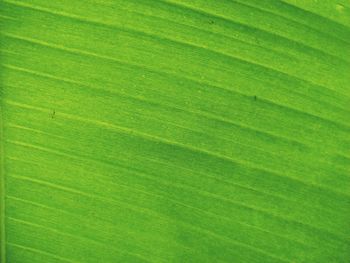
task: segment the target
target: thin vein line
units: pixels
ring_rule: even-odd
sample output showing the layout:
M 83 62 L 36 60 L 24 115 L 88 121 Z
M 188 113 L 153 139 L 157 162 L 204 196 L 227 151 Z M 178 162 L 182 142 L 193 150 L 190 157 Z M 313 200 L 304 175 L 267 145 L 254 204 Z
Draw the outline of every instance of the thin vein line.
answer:
M 24 176 L 11 175 L 11 177 L 23 180 L 31 181 L 31 182 L 44 185 L 50 187 L 69 192 L 89 197 L 94 199 L 98 199 L 118 204 L 118 205 L 139 213 L 142 211 L 143 213 L 160 218 L 167 221 L 174 221 L 182 225 L 185 225 L 190 228 L 222 240 L 239 246 L 247 248 L 256 252 L 272 258 L 278 259 L 284 262 L 291 262 L 291 261 L 281 258 L 262 249 L 257 248 L 247 244 L 222 235 L 203 228 L 202 227 L 198 227 L 192 224 L 172 219 L 158 212 L 145 208 L 138 206 L 132 205 L 122 201 L 117 201 L 117 200 L 86 193 L 75 189 L 59 185 L 45 181 Z
M 75 209 L 74 212 L 64 209 L 50 206 L 30 200 L 21 198 L 16 196 L 6 195 L 6 198 L 9 199 L 17 201 L 28 205 L 39 207 L 44 209 L 53 211 L 66 214 L 66 215 L 75 217 L 77 216 L 81 218 L 85 218 L 86 214 L 76 213 Z M 140 231 L 134 231 L 133 227 L 127 230 L 126 230 L 124 226 L 121 230 L 121 228 L 117 226 L 113 220 L 109 221 L 102 217 L 99 217 L 98 214 L 92 214 L 94 215 L 89 215 L 89 218 L 97 219 L 98 220 L 105 224 L 107 223 L 109 226 L 113 228 L 119 232 L 126 232 L 127 235 L 132 235 L 136 236 L 140 235 Z M 196 251 L 191 247 L 186 246 L 182 244 L 175 240 L 170 240 L 166 238 L 162 235 L 158 236 L 157 237 L 158 241 L 159 239 L 164 243 L 169 244 L 169 242 L 173 243 L 174 244 L 178 247 L 182 249 L 191 250 L 194 252 Z M 148 249 L 144 246 L 142 246 L 143 249 Z M 87 227 L 89 227 L 88 225 L 87 223 Z
M 244 6 L 249 7 L 253 9 L 261 11 L 270 15 L 273 15 L 277 17 L 282 18 L 286 20 L 294 23 L 298 25 L 306 28 L 320 34 L 323 34 L 325 37 L 335 39 L 341 42 L 348 44 L 350 44 L 349 39 L 346 39 L 340 38 L 336 35 L 334 35 L 311 26 L 309 24 L 305 24 L 297 20 L 295 20 L 287 16 L 282 15 L 284 14 L 274 12 L 270 10 L 262 8 L 260 7 L 264 7 L 264 5 L 258 6 L 253 5 L 246 2 L 242 2 L 237 0 L 229 0 L 231 1 Z M 319 18 L 327 20 L 337 24 L 339 26 L 343 27 L 343 25 L 338 23 L 333 20 L 330 20 L 324 17 L 322 17 L 313 13 L 314 16 L 318 16 Z M 305 12 L 307 10 L 301 9 Z M 282 2 L 285 4 L 287 3 Z
M 214 113 L 202 111 L 198 111 L 192 110 L 196 115 L 215 120 L 235 127 L 243 130 L 247 130 L 255 133 L 259 133 L 265 136 L 291 143 L 296 144 L 300 147 L 304 148 L 313 146 L 310 144 L 306 144 L 305 142 L 299 141 L 294 138 L 287 137 L 282 135 L 277 135 L 277 134 L 254 127 L 235 122 L 231 120 Z M 23 72 L 37 76 L 64 82 L 91 89 L 97 91 L 102 91 L 107 92 L 111 94 L 116 94 L 126 96 L 131 98 L 140 100 L 145 101 L 146 99 L 129 95 L 111 90 L 95 88 L 94 86 L 70 79 L 60 77 L 45 73 L 27 69 L 20 67 L 7 64 L 0 64 L 2 66 L 9 69 Z M 249 97 L 248 95 L 234 91 L 224 89 L 224 91 L 233 92 L 245 97 Z M 192 112 L 183 108 L 175 107 L 176 109 L 181 110 L 188 112 Z M 208 87 L 223 89 L 223 88 L 215 86 L 208 85 Z M 275 102 L 271 101 L 271 104 L 275 104 Z M 199 85 L 203 83 L 197 82 Z M 188 79 L 192 81 L 196 82 L 196 81 Z M 163 105 L 158 103 L 159 105 Z M 175 106 L 168 106 L 171 107 Z
M 151 70 L 146 67 L 147 66 L 135 64 L 129 62 L 125 62 L 114 58 L 84 50 L 72 48 L 55 44 L 50 43 L 39 40 L 28 38 L 6 33 L 1 33 L 10 38 L 18 39 L 24 41 L 51 48 L 56 49 L 75 54 L 80 54 L 78 55 L 85 56 L 94 57 L 118 63 L 119 64 L 123 64 L 135 66 L 139 68 L 146 68 L 147 70 Z M 296 113 L 300 115 L 305 115 L 310 118 L 310 117 L 326 123 L 334 125 L 339 126 L 340 129 L 344 130 L 350 130 L 350 126 L 344 123 L 340 123 L 315 114 L 315 113 L 308 112 L 282 104 L 266 99 L 260 99 L 260 101 L 264 102 L 270 105 L 276 106 Z M 226 88 L 215 86 L 216 87 L 235 94 L 239 94 L 244 96 L 248 96 L 246 94 Z M 341 94 L 344 96 L 348 98 L 347 95 Z M 163 72 L 161 71 L 155 71 L 157 72 Z M 330 90 L 333 92 L 335 90 Z M 154 71 L 152 68 L 151 71 Z
M 236 21 L 224 15 L 212 13 L 206 10 L 198 8 L 198 7 L 188 5 L 188 3 L 184 3 L 174 2 L 171 0 L 164 2 L 171 5 L 180 7 L 200 13 L 201 13 L 208 16 L 209 17 L 213 17 L 221 19 L 226 21 L 230 23 L 242 25 L 249 28 L 277 37 L 302 46 L 308 49 L 316 51 L 319 53 L 326 55 L 348 64 L 350 61 L 332 54 L 328 53 L 323 50 L 317 48 L 303 42 L 298 41 L 279 34 L 262 29 L 248 24 L 244 24 Z
M 46 181 L 25 176 L 12 174 L 10 177 L 21 180 L 29 181 L 38 184 L 44 185 L 49 187 L 54 188 L 67 192 L 88 197 L 94 199 L 99 199 L 102 201 L 115 203 L 122 206 L 134 211 L 139 212 L 141 211 L 146 214 L 160 218 L 164 219 L 165 218 L 169 219 L 169 217 L 151 209 L 145 208 L 138 205 L 132 205 L 123 201 L 117 200 L 112 198 L 104 197 L 100 195 L 95 194 L 91 194 L 77 189 Z M 291 222 L 310 228 L 317 231 L 333 235 L 335 237 L 340 238 L 341 241 L 347 240 L 337 234 L 325 229 L 310 225 L 303 222 L 288 218 L 284 216 L 278 215 L 270 211 L 266 210 L 262 210 L 258 208 L 239 202 L 231 200 L 227 198 L 221 197 L 216 194 L 211 193 L 198 189 L 198 193 L 199 192 L 206 196 L 218 199 L 235 205 L 241 207 L 260 213 L 273 217 L 278 218 L 284 221 Z
M 84 262 L 73 261 L 67 258 L 62 257 L 52 253 L 48 252 L 35 248 L 11 242 L 6 242 L 6 245 L 12 246 L 18 248 L 32 252 L 40 254 L 54 258 L 65 262 L 74 263 L 82 263 Z
M 201 46 L 197 44 L 182 41 L 174 39 L 170 39 L 169 36 L 164 37 L 164 36 L 155 35 L 155 34 L 143 31 L 141 31 L 129 28 L 128 29 L 119 27 L 113 24 L 109 24 L 104 22 L 88 19 L 77 15 L 59 11 L 54 11 L 50 9 L 42 7 L 34 6 L 22 3 L 14 2 L 16 3 L 8 2 L 8 3 L 26 8 L 37 10 L 44 12 L 51 13 L 51 14 L 68 18 L 78 20 L 82 22 L 96 24 L 101 26 L 110 27 L 120 30 L 125 31 L 132 32 L 136 32 L 139 36 L 139 34 L 143 34 L 145 36 L 155 38 L 161 41 L 166 41 L 201 49 L 210 52 L 209 51 L 221 56 L 227 57 L 231 59 L 248 65 L 262 68 L 276 74 L 281 74 L 297 80 L 302 81 L 309 83 L 313 85 L 317 85 L 323 88 L 330 90 L 334 92 L 334 90 L 324 86 L 319 85 L 309 81 L 287 73 L 277 69 L 271 68 L 268 66 L 257 63 L 258 62 L 249 61 L 245 59 L 236 57 L 219 51 L 208 49 L 208 47 Z M 183 4 L 173 3 L 168 3 L 171 4 L 183 6 Z M 344 63 L 350 64 L 348 61 L 344 61 Z M 346 94 L 341 94 L 344 96 L 349 96 Z M 342 58 L 337 58 L 340 60 Z M 328 54 L 326 55 L 333 56 Z
M 279 174 L 275 171 L 264 168 L 254 166 L 252 163 L 244 161 L 239 161 L 232 158 L 215 153 L 211 153 L 210 151 L 204 150 L 192 146 L 188 146 L 178 142 L 165 139 L 157 136 L 151 135 L 136 131 L 132 129 L 119 126 L 109 123 L 92 119 L 88 119 L 75 115 L 65 113 L 61 113 L 61 115 L 67 118 L 72 120 L 84 122 L 104 127 L 110 130 L 131 136 L 142 138 L 149 141 L 160 142 L 164 143 L 166 145 L 170 145 L 189 150 L 190 151 L 199 152 L 218 159 L 225 160 L 231 163 L 249 167 L 251 166 L 255 169 L 274 174 Z M 39 107 L 16 102 L 7 100 L 6 102 L 15 106 L 26 108 L 43 112 L 45 110 Z M 20 145 L 28 147 L 33 147 L 42 150 L 47 151 L 51 151 L 55 153 L 60 153 L 60 151 L 45 148 L 47 147 L 35 146 L 30 144 L 19 142 L 14 141 L 13 143 L 20 143 Z M 319 185 L 309 182 L 303 181 L 294 177 L 279 175 L 284 177 L 301 182 L 310 186 L 317 187 L 323 189 L 324 186 Z M 343 193 L 331 188 L 326 188 L 329 190 L 343 195 L 348 196 L 347 194 Z
M 322 15 L 312 12 L 311 11 L 300 7 L 296 5 L 290 4 L 292 3 L 287 2 L 284 0 L 277 0 L 280 2 L 286 5 L 287 6 L 295 8 L 304 12 L 308 13 L 309 15 L 316 16 L 329 21 L 338 25 L 339 26 L 344 27 L 348 29 L 349 29 L 349 26 L 342 24 L 335 20 L 328 17 L 326 17 Z
M 30 226 L 44 229 L 53 232 L 60 234 L 58 235 L 63 235 L 88 241 L 88 242 L 92 242 L 96 244 L 106 246 L 110 248 L 123 254 L 128 254 L 142 260 L 142 261 L 147 262 L 153 262 L 143 256 L 136 253 L 125 251 L 109 245 L 105 242 L 98 241 L 84 236 L 68 233 L 58 229 L 50 227 L 45 226 L 31 222 L 9 216 L 7 216 L 7 219 L 11 220 L 20 224 L 24 224 Z
M 207 211 L 201 208 L 195 206 L 189 205 L 181 201 L 178 201 L 175 199 L 164 196 L 163 194 L 147 191 L 121 183 L 117 183 L 110 181 L 110 177 L 97 173 L 95 173 L 94 176 L 103 179 L 110 184 L 120 187 L 120 186 L 132 191 L 141 193 L 163 199 L 182 206 L 199 211 L 201 213 L 211 217 L 215 217 L 219 219 L 222 219 L 228 222 L 234 222 L 240 225 L 273 235 L 286 240 L 291 241 L 303 246 L 309 247 L 311 246 L 300 240 L 292 239 L 289 237 L 280 234 L 276 232 L 271 231 L 237 220 L 232 220 L 232 218 L 225 216 L 212 212 Z M 187 190 L 198 192 L 200 193 L 204 191 L 194 187 L 182 184 L 176 183 L 172 183 L 165 180 L 162 180 L 148 173 L 144 172 L 136 171 L 131 171 L 138 176 L 145 178 L 171 186 L 173 186 Z M 221 198 L 225 198 L 221 195 L 213 194 Z M 33 166 L 37 164 L 33 162 Z

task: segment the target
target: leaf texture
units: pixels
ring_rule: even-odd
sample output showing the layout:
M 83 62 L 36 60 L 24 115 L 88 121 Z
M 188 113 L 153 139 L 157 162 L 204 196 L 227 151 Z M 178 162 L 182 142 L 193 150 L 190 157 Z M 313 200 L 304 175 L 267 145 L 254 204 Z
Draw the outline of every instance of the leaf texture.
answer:
M 1 263 L 43 263 L 70 262 L 77 263 L 154 262 L 249 262 L 270 262 L 345 263 L 350 261 L 350 7 L 350 1 L 252 0 L 84 0 L 0 0 L 1 168 Z

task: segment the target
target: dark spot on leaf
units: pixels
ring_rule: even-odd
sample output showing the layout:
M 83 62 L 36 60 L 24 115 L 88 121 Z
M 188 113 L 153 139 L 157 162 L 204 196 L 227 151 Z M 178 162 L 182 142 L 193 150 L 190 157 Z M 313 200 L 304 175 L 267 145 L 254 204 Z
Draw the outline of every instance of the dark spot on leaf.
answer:
M 55 109 L 54 109 L 51 115 L 52 120 L 55 116 Z
M 215 21 L 211 20 L 210 19 L 209 24 L 214 24 L 214 22 Z

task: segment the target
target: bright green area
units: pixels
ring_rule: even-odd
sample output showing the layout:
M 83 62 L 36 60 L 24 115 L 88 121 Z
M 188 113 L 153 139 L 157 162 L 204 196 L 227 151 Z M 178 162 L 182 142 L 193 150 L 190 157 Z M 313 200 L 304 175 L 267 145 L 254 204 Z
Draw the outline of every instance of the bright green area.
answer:
M 0 0 L 1 180 L 1 231 L 2 263 L 51 263 L 62 262 L 85 263 L 147 262 L 201 263 L 234 262 L 348 263 L 350 259 L 350 1 L 271 0 Z

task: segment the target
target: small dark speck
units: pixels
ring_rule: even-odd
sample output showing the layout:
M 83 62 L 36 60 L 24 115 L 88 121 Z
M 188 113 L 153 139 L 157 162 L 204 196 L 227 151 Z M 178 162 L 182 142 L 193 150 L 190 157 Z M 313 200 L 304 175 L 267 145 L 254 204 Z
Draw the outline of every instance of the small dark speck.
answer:
M 211 20 L 210 19 L 209 24 L 214 24 L 214 22 L 215 21 Z
M 51 115 L 52 120 L 55 116 L 55 111 L 54 109 Z

